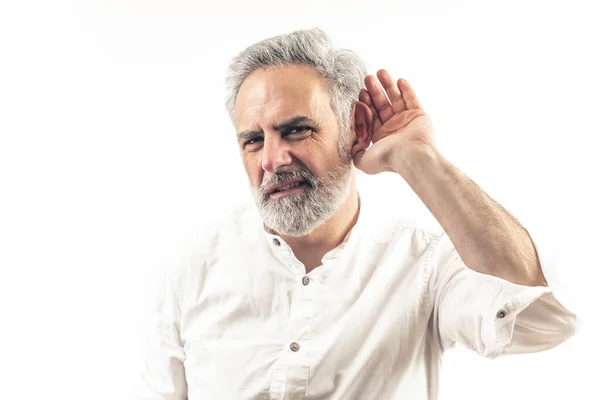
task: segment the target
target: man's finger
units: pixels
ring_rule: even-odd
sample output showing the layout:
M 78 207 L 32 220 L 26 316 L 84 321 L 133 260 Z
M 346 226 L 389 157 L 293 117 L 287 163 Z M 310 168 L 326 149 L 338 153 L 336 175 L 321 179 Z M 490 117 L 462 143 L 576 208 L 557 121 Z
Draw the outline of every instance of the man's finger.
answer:
M 393 116 L 393 111 L 391 105 L 382 88 L 377 78 L 371 75 L 367 75 L 365 79 L 365 83 L 368 91 L 372 99 L 374 104 L 382 123 L 384 123 L 388 120 Z
M 377 76 L 386 92 L 388 98 L 391 103 L 393 113 L 399 113 L 406 110 L 407 107 L 397 84 L 393 79 L 389 73 L 385 69 L 381 69 L 377 72 Z
M 359 95 L 359 100 L 364 103 L 370 108 L 373 115 L 373 132 L 377 132 L 380 127 L 382 126 L 382 122 L 375 107 L 371 98 L 369 94 L 366 89 L 361 89 Z
M 396 82 L 402 94 L 404 100 L 408 109 L 423 109 L 413 89 L 405 79 L 401 78 Z

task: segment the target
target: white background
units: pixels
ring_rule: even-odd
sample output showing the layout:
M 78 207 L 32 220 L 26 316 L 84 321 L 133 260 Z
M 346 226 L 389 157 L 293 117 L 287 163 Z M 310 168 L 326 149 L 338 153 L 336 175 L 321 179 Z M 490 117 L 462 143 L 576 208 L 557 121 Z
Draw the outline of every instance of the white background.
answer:
M 372 74 L 381 67 L 410 81 L 436 125 L 439 145 L 445 155 L 523 223 L 558 265 L 564 302 L 584 320 L 579 335 L 555 349 L 543 353 L 486 360 L 461 348 L 448 352 L 443 370 L 441 399 L 588 399 L 597 396 L 599 239 L 599 104 L 598 17 L 592 2 L 506 1 L 300 1 L 221 1 L 217 2 L 138 0 L 66 1 L 4 2 L 0 9 L 0 155 L 2 166 L 3 253 L 0 276 L 0 399 L 130 399 L 141 368 L 144 329 L 152 296 L 151 285 L 158 271 L 181 257 L 185 242 L 205 223 L 227 213 L 233 206 L 251 199 L 230 123 L 224 108 L 224 79 L 230 58 L 257 40 L 298 29 L 319 26 L 327 31 L 337 45 L 359 52 Z M 411 218 L 433 218 L 399 175 L 359 176 L 361 193 L 396 207 L 398 213 Z

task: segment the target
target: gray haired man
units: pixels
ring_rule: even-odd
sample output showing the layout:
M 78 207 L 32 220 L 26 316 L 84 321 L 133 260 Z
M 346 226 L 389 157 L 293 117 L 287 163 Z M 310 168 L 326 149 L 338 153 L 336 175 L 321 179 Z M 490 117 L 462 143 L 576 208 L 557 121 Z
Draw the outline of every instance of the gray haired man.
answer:
M 245 399 L 437 399 L 440 361 L 444 351 L 458 342 L 485 357 L 540 351 L 555 347 L 574 333 L 578 318 L 555 299 L 544 273 L 546 266 L 526 229 L 443 156 L 435 144 L 432 123 L 406 79 L 394 80 L 385 69 L 368 76 L 363 62 L 351 51 L 333 48 L 325 33 L 315 28 L 270 38 L 248 47 L 232 61 L 227 81 L 229 92 L 226 102 L 255 202 L 241 206 L 214 229 L 206 232 L 183 263 L 167 270 L 155 303 L 156 327 L 148 347 L 142 399 L 240 400 Z M 356 168 L 368 174 L 397 173 L 408 183 L 444 229 L 433 233 L 419 223 L 397 217 L 397 213 L 360 198 L 356 185 Z

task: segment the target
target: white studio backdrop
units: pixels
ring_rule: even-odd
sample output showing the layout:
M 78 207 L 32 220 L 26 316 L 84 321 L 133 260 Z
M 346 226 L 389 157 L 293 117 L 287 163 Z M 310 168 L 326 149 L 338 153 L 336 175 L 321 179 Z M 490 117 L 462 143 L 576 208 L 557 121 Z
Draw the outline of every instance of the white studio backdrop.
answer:
M 355 50 L 366 62 L 371 74 L 384 67 L 396 78 L 403 77 L 410 81 L 435 124 L 438 143 L 444 154 L 536 235 L 558 264 L 565 303 L 584 320 L 580 333 L 567 343 L 544 353 L 487 360 L 460 347 L 447 353 L 442 374 L 441 399 L 585 399 L 597 396 L 598 325 L 599 227 L 598 95 L 600 88 L 597 39 L 600 35 L 592 2 L 504 1 L 318 1 L 286 2 L 118 0 L 78 1 L 22 1 L 0 6 L 1 73 L 0 80 L 2 181 L 7 251 L 1 265 L 0 399 L 131 399 L 143 358 L 143 340 L 157 272 L 180 258 L 189 239 L 207 223 L 226 214 L 233 206 L 251 199 L 231 125 L 224 109 L 224 79 L 230 58 L 257 40 L 298 29 L 318 26 L 326 30 L 337 45 Z M 431 215 L 400 177 L 389 174 L 359 175 L 361 195 L 395 206 L 400 215 L 431 221 Z

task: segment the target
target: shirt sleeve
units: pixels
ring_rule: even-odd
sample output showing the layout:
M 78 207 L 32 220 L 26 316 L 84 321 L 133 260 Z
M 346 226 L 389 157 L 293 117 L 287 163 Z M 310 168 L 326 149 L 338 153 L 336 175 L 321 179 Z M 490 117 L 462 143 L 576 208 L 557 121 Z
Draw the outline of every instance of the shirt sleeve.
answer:
M 170 270 L 165 270 L 161 277 L 152 310 L 152 323 L 146 342 L 143 368 L 141 378 L 138 400 L 187 400 L 187 385 L 183 361 L 185 357 L 182 341 L 180 337 L 180 311 L 181 300 L 178 288 Z
M 548 286 L 538 286 L 534 287 L 519 285 L 494 276 L 477 272 L 467 267 L 459 255 L 446 233 L 442 231 L 432 242 L 430 289 L 433 293 L 434 303 L 434 323 L 443 349 L 451 348 L 457 342 L 487 358 L 495 358 L 504 354 L 517 354 L 537 352 L 553 348 L 571 337 L 578 330 L 579 322 L 577 316 L 563 306 L 556 298 L 553 292 L 553 282 L 547 278 Z M 551 264 L 543 256 L 539 243 L 534 242 L 545 277 L 556 275 L 548 270 Z

